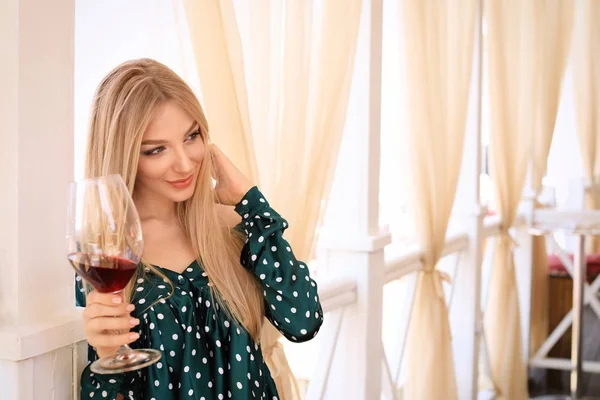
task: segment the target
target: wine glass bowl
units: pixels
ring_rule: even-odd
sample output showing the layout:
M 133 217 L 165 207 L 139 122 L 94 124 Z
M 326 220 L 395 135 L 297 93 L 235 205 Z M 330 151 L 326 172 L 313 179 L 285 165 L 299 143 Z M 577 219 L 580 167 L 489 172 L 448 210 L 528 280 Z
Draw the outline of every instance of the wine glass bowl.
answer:
M 143 253 L 143 241 L 141 223 L 129 191 L 120 175 L 109 175 L 100 177 L 85 179 L 71 184 L 70 200 L 68 212 L 67 234 L 68 258 L 71 265 L 86 282 L 99 292 L 121 294 L 136 272 Z M 157 362 L 162 354 L 154 349 L 132 349 L 126 345 L 121 347 L 115 355 L 97 360 L 90 366 L 93 372 L 101 374 L 113 374 L 139 369 Z

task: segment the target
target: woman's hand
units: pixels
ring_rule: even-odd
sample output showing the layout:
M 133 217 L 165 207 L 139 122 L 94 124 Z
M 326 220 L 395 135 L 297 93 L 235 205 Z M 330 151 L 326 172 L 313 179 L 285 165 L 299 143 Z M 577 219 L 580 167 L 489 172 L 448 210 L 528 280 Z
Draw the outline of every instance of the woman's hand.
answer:
M 219 203 L 226 205 L 233 206 L 237 205 L 242 199 L 245 194 L 254 186 L 251 182 L 231 161 L 214 143 L 210 148 L 213 164 L 215 178 L 217 182 L 215 188 L 215 190 Z
M 130 304 L 124 304 L 121 295 L 117 295 L 110 293 L 101 293 L 94 290 L 87 296 L 86 303 L 86 307 L 83 313 L 83 318 L 84 330 L 88 343 L 95 348 L 99 357 L 114 355 L 120 346 L 126 344 L 130 344 L 139 338 L 139 334 L 134 332 L 129 332 L 131 328 L 139 324 L 139 320 L 131 317 L 130 313 L 134 310 L 134 306 Z

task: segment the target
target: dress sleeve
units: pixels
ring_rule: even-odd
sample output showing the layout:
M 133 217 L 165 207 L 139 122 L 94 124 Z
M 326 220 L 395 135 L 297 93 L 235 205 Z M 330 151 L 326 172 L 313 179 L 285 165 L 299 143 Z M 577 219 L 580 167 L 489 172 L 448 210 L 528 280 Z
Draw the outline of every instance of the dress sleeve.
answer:
M 258 276 L 261 283 L 266 304 L 266 316 L 285 337 L 294 342 L 303 342 L 311 339 L 316 335 L 323 321 L 323 314 L 315 281 L 310 276 L 309 270 L 305 263 L 296 259 L 288 242 L 283 238 L 283 234 L 288 226 L 287 221 L 271 208 L 257 187 L 253 187 L 236 206 L 235 210 L 242 218 L 242 223 L 238 227 L 243 229 L 247 237 L 246 243 L 242 250 L 240 263 Z
M 80 399 L 94 398 L 116 400 L 119 394 L 123 395 L 125 399 L 134 399 L 134 394 L 136 399 L 140 399 L 139 394 L 142 393 L 141 387 L 143 370 L 136 371 L 118 374 L 105 375 L 95 374 L 90 369 L 91 363 L 98 358 L 96 351 L 92 346 L 88 345 L 88 364 L 82 373 L 80 383 L 81 388 Z M 76 274 L 75 289 L 76 287 L 76 305 L 82 307 L 86 307 L 86 297 L 85 290 L 82 279 Z M 140 333 L 142 322 L 140 318 Z

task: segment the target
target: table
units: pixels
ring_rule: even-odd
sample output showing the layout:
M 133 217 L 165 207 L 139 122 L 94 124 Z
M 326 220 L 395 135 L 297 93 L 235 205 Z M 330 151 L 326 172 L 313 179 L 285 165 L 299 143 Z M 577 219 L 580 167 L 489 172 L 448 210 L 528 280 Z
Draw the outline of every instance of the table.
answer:
M 576 222 L 572 220 L 566 219 L 562 221 L 539 223 L 534 223 L 529 229 L 531 234 L 536 235 L 544 235 L 556 232 L 562 232 L 576 237 L 576 249 L 574 254 L 573 273 L 573 310 L 570 383 L 571 399 L 583 399 L 583 396 L 581 384 L 583 359 L 582 358 L 582 337 L 583 331 L 582 327 L 583 319 L 584 291 L 584 282 L 586 275 L 586 268 L 585 245 L 587 235 L 600 235 L 600 225 L 594 223 Z

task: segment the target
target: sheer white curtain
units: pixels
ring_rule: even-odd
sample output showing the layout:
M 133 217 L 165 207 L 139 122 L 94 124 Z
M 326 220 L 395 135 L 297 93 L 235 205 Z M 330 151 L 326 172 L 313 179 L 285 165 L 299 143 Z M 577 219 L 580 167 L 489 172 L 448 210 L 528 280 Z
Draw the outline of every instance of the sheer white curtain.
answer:
M 575 37 L 573 43 L 573 79 L 575 95 L 577 130 L 583 163 L 584 175 L 588 183 L 600 184 L 600 30 L 600 2 L 593 0 L 580 0 L 578 4 L 578 22 L 575 29 Z M 591 209 L 600 209 L 600 190 L 593 188 L 586 191 L 585 200 L 585 207 Z M 587 251 L 591 253 L 600 253 L 600 239 L 592 236 L 588 242 Z
M 273 2 L 266 0 L 253 1 L 247 9 L 250 27 L 249 36 L 242 40 L 232 0 L 185 0 L 184 4 L 207 115 L 213 138 L 243 171 L 259 183 L 275 208 L 289 221 L 290 230 L 285 233 L 298 258 L 308 261 L 315 238 L 315 232 L 325 208 L 343 131 L 353 70 L 361 7 L 361 0 L 294 1 L 290 0 Z M 281 398 L 287 400 L 298 396 L 296 385 L 279 341 L 280 336 L 270 324 L 266 324 L 261 339 L 263 353 L 278 387 Z
M 476 21 L 477 0 L 447 0 L 441 1 L 403 0 L 401 4 L 400 36 L 405 38 L 406 64 L 406 83 L 408 92 L 409 116 L 410 178 L 412 182 L 412 204 L 419 243 L 426 251 L 424 270 L 419 273 L 411 319 L 406 343 L 408 372 L 404 394 L 406 399 L 456 399 L 457 395 L 448 314 L 442 283 L 448 277 L 436 268 L 442 252 L 457 187 L 465 133 Z
M 533 138 L 532 186 L 536 195 L 540 193 L 542 186 L 542 180 L 546 174 L 547 163 L 553 136 L 561 94 L 562 81 L 568 58 L 572 33 L 574 12 L 574 0 L 542 0 L 543 8 L 540 14 L 536 16 L 536 46 L 539 58 L 535 61 L 539 64 L 536 68 L 536 77 L 539 81 L 536 96 L 536 115 Z M 545 237 L 536 235 L 533 239 L 533 260 L 532 265 L 530 354 L 534 354 L 544 342 L 548 334 L 549 315 L 548 304 L 548 261 Z M 543 206 L 536 203 L 538 207 Z

